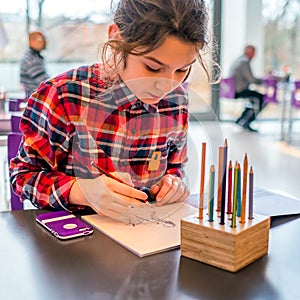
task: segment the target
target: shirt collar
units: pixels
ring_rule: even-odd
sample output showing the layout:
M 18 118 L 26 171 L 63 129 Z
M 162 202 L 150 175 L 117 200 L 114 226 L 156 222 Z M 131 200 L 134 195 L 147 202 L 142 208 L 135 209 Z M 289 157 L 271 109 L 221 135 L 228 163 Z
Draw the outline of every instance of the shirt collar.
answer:
M 36 54 L 40 57 L 43 58 L 43 57 L 40 52 L 30 47 L 29 46 L 30 51 Z

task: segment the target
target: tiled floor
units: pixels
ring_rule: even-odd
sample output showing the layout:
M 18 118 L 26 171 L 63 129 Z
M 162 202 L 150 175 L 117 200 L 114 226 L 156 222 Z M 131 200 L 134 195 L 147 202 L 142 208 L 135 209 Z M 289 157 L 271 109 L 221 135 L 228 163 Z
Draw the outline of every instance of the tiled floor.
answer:
M 225 138 L 228 140 L 228 159 L 234 163 L 238 160 L 242 166 L 245 153 L 247 153 L 249 164 L 253 166 L 254 172 L 254 181 L 256 186 L 274 190 L 280 190 L 300 198 L 300 188 L 299 184 L 300 166 L 300 125 L 299 121 L 295 122 L 294 127 L 292 144 L 290 146 L 285 142 L 281 141 L 280 126 L 280 122 L 267 122 L 261 121 L 254 125 L 259 131 L 259 133 L 251 133 L 245 131 L 233 123 L 204 122 L 200 123 L 191 122 L 190 126 L 189 143 L 189 148 L 188 152 L 189 158 L 186 169 L 186 181 L 192 193 L 199 193 L 199 189 L 201 160 L 201 146 L 203 141 L 207 142 L 207 152 L 206 167 L 207 173 L 210 164 L 218 165 L 218 150 L 219 146 L 223 146 Z M 6 141 L 4 137 L 0 137 L 0 211 L 9 210 L 9 188 L 7 166 L 7 158 Z M 205 181 L 207 186 L 208 180 Z

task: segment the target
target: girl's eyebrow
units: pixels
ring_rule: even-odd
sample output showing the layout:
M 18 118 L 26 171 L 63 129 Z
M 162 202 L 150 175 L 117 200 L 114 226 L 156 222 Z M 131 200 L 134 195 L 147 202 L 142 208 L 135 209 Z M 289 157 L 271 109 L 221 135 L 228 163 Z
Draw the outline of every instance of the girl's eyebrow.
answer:
M 151 60 L 156 63 L 164 67 L 169 68 L 170 66 L 162 62 L 154 57 L 150 56 L 143 56 L 147 59 Z M 185 65 L 180 68 L 181 69 L 182 69 L 191 65 L 196 62 L 196 60 L 195 58 L 192 62 Z

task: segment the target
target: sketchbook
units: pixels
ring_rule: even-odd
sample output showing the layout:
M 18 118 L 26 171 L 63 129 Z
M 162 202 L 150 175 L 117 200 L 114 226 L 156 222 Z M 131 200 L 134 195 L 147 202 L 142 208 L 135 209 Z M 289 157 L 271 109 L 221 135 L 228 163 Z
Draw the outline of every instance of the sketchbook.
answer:
M 151 204 L 151 207 L 146 207 L 142 210 L 137 211 L 139 221 L 134 223 L 117 221 L 102 215 L 93 215 L 83 216 L 82 218 L 100 231 L 140 257 L 142 257 L 177 248 L 180 246 L 180 220 L 189 215 L 195 214 L 198 210 L 196 208 L 184 203 L 175 203 L 158 207 L 154 204 Z

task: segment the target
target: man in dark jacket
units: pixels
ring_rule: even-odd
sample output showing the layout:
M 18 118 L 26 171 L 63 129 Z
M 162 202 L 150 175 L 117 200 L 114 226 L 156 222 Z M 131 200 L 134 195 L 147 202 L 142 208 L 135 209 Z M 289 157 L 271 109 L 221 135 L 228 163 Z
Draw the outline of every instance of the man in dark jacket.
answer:
M 244 128 L 250 131 L 257 131 L 250 126 L 250 123 L 254 121 L 257 115 L 266 105 L 263 94 L 249 88 L 250 84 L 261 84 L 262 80 L 254 76 L 251 67 L 250 63 L 253 58 L 255 54 L 255 47 L 251 45 L 247 45 L 244 50 L 244 54 L 237 59 L 232 65 L 231 67 L 229 76 L 234 79 L 235 89 L 235 98 L 249 98 L 249 104 L 245 108 L 241 115 L 235 122 L 240 125 Z
M 29 47 L 24 53 L 20 61 L 20 81 L 25 91 L 26 98 L 28 98 L 37 88 L 41 82 L 49 78 L 45 68 L 44 59 L 40 52 L 46 48 L 46 39 L 43 33 L 39 31 L 34 31 L 29 34 Z

